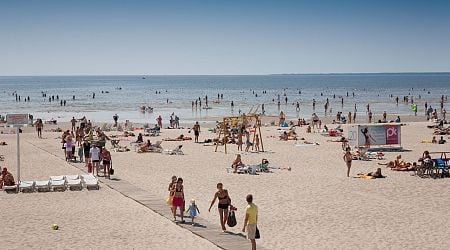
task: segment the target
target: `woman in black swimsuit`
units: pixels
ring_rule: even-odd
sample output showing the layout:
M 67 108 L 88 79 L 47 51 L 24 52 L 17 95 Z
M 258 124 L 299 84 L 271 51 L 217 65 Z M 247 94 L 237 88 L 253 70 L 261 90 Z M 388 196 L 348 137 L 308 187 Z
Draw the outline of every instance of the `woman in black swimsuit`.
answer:
M 223 184 L 218 182 L 217 187 L 218 191 L 215 194 L 208 211 L 210 211 L 216 200 L 216 199 L 220 200 L 218 202 L 218 209 L 220 217 L 220 221 L 222 229 L 225 233 L 226 229 L 226 227 L 225 227 L 228 217 L 228 209 L 230 205 L 231 207 L 231 199 L 226 189 L 223 189 Z

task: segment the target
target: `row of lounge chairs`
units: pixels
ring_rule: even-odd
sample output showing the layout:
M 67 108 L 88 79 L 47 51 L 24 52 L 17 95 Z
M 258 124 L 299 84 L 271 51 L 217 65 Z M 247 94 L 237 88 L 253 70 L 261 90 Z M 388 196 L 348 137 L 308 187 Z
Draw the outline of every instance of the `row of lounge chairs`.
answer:
M 88 190 L 99 190 L 99 186 L 98 179 L 94 175 L 90 174 L 84 175 L 77 175 L 55 176 L 50 176 L 49 180 L 37 181 L 20 181 L 17 191 L 17 186 L 7 186 L 2 188 L 7 192 L 23 192 L 27 193 L 36 192 L 64 191 L 68 189 L 71 190 L 82 190 L 84 186 Z

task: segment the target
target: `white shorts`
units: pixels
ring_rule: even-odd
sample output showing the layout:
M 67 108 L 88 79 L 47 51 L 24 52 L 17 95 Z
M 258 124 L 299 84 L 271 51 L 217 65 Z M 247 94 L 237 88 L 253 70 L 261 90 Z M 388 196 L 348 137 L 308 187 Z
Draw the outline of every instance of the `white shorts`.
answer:
M 255 239 L 256 231 L 256 229 L 257 225 L 255 224 L 248 224 L 247 227 L 247 239 L 251 240 Z

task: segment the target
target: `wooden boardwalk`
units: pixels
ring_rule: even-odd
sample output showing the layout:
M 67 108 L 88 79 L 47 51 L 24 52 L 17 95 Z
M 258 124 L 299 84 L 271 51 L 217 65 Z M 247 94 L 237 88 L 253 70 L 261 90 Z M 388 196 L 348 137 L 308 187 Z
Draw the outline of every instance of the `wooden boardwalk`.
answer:
M 244 234 L 242 233 L 237 234 L 229 232 L 223 233 L 218 225 L 214 225 L 199 217 L 196 218 L 196 226 L 191 225 L 189 217 L 186 217 L 186 224 L 178 223 L 176 224 L 180 227 L 190 231 L 194 234 L 207 240 L 222 249 L 238 250 L 245 249 L 251 249 L 250 241 L 246 239 Z M 141 189 L 124 180 L 115 180 L 114 178 L 110 180 L 101 178 L 100 181 L 107 186 L 113 189 L 127 197 L 139 203 L 171 221 L 174 219 L 169 208 L 164 199 L 152 195 L 147 191 Z
M 215 225 L 201 218 L 196 218 L 196 226 L 192 226 L 189 222 L 190 218 L 186 217 L 187 224 L 177 223 L 177 225 L 186 230 L 190 231 L 194 234 L 209 241 L 221 249 L 238 250 L 247 249 L 251 249 L 250 241 L 246 239 L 245 235 L 242 233 L 237 234 L 229 232 L 223 233 L 219 225 Z M 174 219 L 170 209 L 163 198 L 154 196 L 149 192 L 133 185 L 127 181 L 122 179 L 118 179 L 113 177 L 112 179 L 99 178 L 100 182 L 110 188 L 146 207 L 160 215 L 171 221 Z M 37 148 L 50 154 L 64 161 L 64 158 L 49 151 L 44 148 L 34 144 L 35 143 L 27 142 L 29 143 Z M 83 164 L 78 164 L 70 163 L 70 165 L 79 169 L 84 172 L 88 172 L 87 171 Z M 258 249 L 265 249 L 263 248 L 258 246 Z

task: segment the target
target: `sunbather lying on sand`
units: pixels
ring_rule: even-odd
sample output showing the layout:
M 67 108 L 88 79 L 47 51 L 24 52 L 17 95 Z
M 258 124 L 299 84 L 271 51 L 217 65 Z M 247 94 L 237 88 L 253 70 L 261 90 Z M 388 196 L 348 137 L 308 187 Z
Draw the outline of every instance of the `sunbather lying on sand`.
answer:
M 385 178 L 385 176 L 383 176 L 381 172 L 381 168 L 376 168 L 378 169 L 374 172 L 366 173 L 359 173 L 356 178 L 372 179 L 379 178 Z
M 1 146 L 6 145 L 7 145 L 7 143 L 2 141 L 1 143 L 0 141 L 0 145 L 3 145 Z
M 185 136 L 182 134 L 176 138 L 167 138 L 162 140 L 167 141 L 181 141 L 188 140 L 192 140 L 192 138 L 187 136 Z
M 391 170 L 396 171 L 415 171 L 417 167 L 417 163 L 415 162 L 411 165 L 410 163 L 406 163 L 405 167 L 397 167 L 391 168 Z

